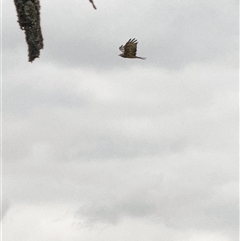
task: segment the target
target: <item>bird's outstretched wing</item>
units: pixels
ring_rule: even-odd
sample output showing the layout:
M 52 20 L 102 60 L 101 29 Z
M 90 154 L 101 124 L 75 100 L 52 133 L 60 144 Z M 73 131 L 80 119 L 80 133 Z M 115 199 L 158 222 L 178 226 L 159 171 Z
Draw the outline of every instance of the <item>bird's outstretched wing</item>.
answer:
M 129 39 L 129 41 L 125 44 L 124 49 L 124 55 L 127 57 L 132 58 L 136 56 L 137 48 L 137 43 L 138 43 L 136 39 L 134 37 L 133 39 Z

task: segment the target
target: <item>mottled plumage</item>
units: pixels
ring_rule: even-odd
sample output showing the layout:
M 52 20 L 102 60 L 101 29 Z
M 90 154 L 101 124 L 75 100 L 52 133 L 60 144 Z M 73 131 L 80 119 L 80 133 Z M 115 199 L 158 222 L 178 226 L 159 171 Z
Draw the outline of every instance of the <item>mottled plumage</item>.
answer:
M 126 46 L 121 45 L 119 48 L 119 50 L 123 52 L 123 53 L 118 56 L 120 56 L 124 58 L 132 58 L 147 59 L 145 58 L 144 58 L 136 56 L 137 49 L 137 45 L 138 43 L 136 39 L 134 37 L 133 39 L 129 39 L 129 41 L 124 45 Z

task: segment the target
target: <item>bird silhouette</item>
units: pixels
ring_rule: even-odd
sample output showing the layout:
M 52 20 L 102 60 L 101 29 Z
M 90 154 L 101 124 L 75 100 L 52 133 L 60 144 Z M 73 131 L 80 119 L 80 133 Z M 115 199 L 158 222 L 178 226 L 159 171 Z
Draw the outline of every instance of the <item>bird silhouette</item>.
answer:
M 147 58 L 143 57 L 140 57 L 136 56 L 137 49 L 137 45 L 138 43 L 136 39 L 134 37 L 133 39 L 129 39 L 127 43 L 123 46 L 122 44 L 119 48 L 119 50 L 123 53 L 118 55 L 124 58 L 134 58 L 143 59 L 143 60 Z

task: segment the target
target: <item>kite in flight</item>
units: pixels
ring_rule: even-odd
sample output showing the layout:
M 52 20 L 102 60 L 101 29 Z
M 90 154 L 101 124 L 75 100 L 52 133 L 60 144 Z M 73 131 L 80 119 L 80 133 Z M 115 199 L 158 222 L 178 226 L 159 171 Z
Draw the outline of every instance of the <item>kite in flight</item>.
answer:
M 133 39 L 129 39 L 129 41 L 124 45 L 126 46 L 121 45 L 119 48 L 121 52 L 122 50 L 122 52 L 123 53 L 118 55 L 124 58 L 132 58 L 147 59 L 145 58 L 136 56 L 137 49 L 137 45 L 138 43 L 136 39 L 134 37 Z

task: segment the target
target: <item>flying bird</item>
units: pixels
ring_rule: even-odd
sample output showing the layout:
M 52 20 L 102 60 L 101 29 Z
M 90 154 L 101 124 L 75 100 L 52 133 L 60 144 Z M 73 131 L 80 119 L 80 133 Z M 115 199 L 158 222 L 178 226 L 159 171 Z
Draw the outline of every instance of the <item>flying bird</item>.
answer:
M 138 43 L 136 39 L 134 37 L 133 39 L 129 39 L 127 43 L 123 46 L 122 44 L 119 48 L 119 50 L 123 53 L 118 55 L 124 58 L 131 58 L 146 59 L 146 58 L 136 56 L 137 49 L 137 45 Z

